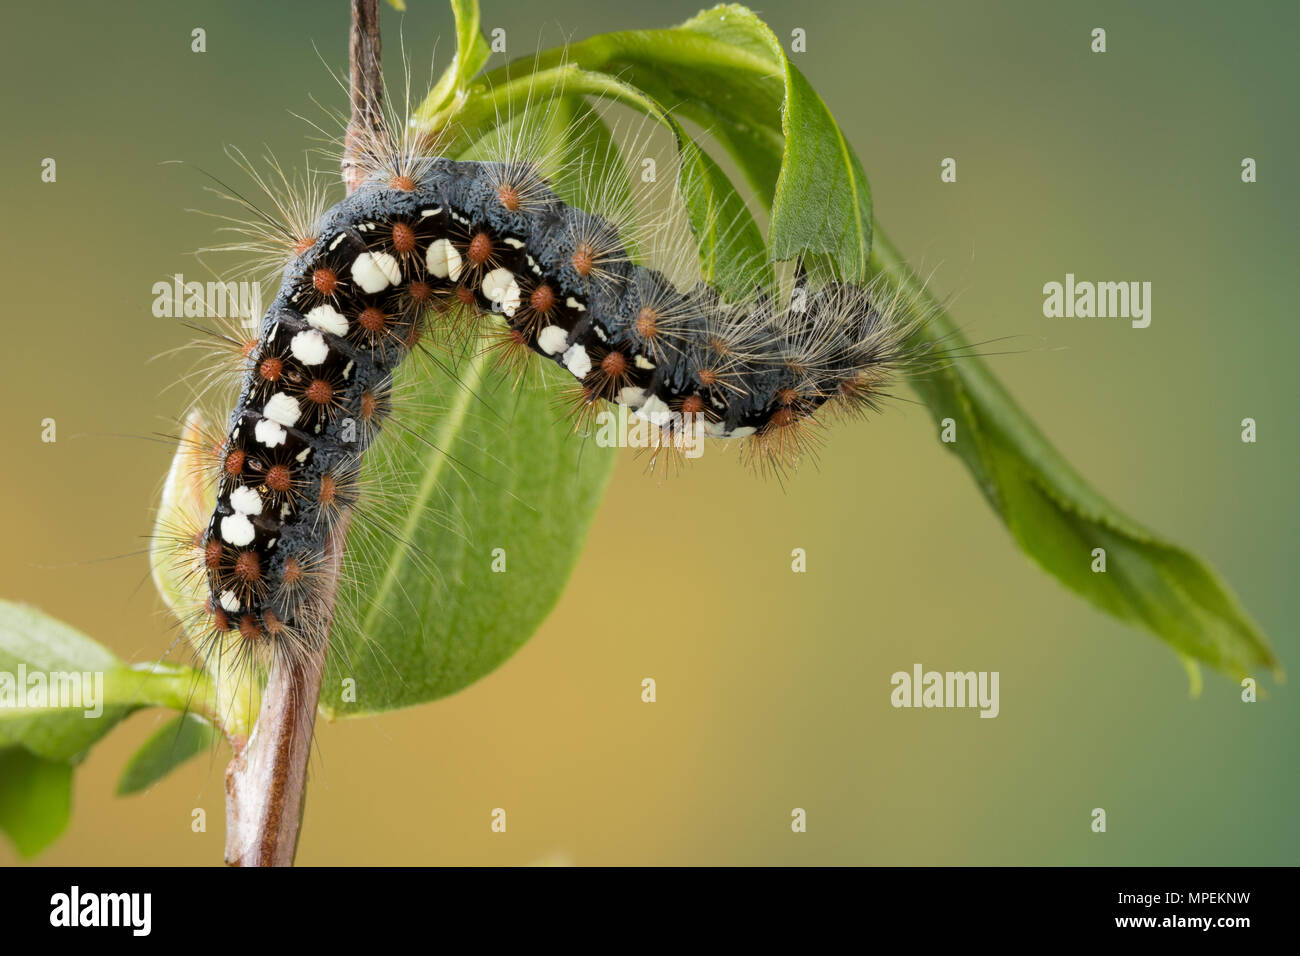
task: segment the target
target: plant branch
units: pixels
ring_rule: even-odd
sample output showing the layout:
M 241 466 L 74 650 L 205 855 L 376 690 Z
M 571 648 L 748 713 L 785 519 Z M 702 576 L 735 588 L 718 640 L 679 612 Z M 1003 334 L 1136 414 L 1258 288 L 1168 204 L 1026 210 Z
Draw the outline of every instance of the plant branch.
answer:
M 351 0 L 352 17 L 349 50 L 350 74 L 350 120 L 346 135 L 342 167 L 343 179 L 349 193 L 359 187 L 363 172 L 360 153 L 361 144 L 378 132 L 382 122 L 383 82 L 381 63 L 381 47 L 378 0 Z
M 350 515 L 345 515 L 327 537 L 320 573 L 322 601 L 314 612 L 314 619 L 303 623 L 309 633 L 320 634 L 319 645 L 301 659 L 276 654 L 269 673 L 260 716 L 247 746 L 232 759 L 226 773 L 227 817 L 226 864 L 234 866 L 292 866 L 306 793 L 307 771 L 341 565 Z
M 273 659 L 258 721 L 247 745 L 236 753 L 226 772 L 227 812 L 226 864 L 234 866 L 290 866 L 293 862 L 302 821 L 310 753 L 350 515 L 346 512 L 326 538 L 319 577 L 319 601 L 311 620 L 302 622 L 305 633 L 316 636 L 312 649 L 300 659 L 278 654 Z M 382 107 L 382 79 L 378 0 L 351 0 L 350 67 L 350 119 L 341 171 L 349 193 L 361 182 L 360 146 L 379 126 Z

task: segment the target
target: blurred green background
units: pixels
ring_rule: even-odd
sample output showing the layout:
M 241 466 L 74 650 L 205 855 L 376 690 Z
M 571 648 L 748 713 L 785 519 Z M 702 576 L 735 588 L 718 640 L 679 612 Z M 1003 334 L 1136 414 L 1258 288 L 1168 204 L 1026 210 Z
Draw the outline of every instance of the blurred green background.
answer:
M 1090 609 L 1018 552 L 919 407 L 902 403 L 877 421 L 835 428 L 819 464 L 782 486 L 754 478 L 716 445 L 681 479 L 660 483 L 626 452 L 578 569 L 550 621 L 505 667 L 456 697 L 414 710 L 320 727 L 299 861 L 305 864 L 527 863 L 542 860 L 594 864 L 1294 864 L 1300 861 L 1300 709 L 1293 688 L 1262 680 L 1268 698 L 1245 706 L 1234 683 L 1211 673 L 1198 700 L 1167 647 Z M 809 51 L 797 59 L 863 158 L 881 221 L 976 341 L 996 340 L 993 367 L 1075 465 L 1122 508 L 1214 562 L 1266 630 L 1285 664 L 1300 668 L 1297 591 L 1295 238 L 1299 8 L 1292 4 L 872 3 L 766 3 L 759 10 L 783 39 L 804 28 Z M 291 166 L 316 133 L 296 117 L 346 103 L 330 72 L 346 73 L 347 3 L 81 3 L 12 5 L 4 28 L 3 261 L 8 292 L 0 486 L 2 596 L 34 603 L 138 662 L 165 654 L 173 633 L 139 555 L 95 563 L 142 546 L 171 449 L 129 437 L 174 428 L 185 392 L 165 390 L 190 362 L 156 355 L 191 338 L 175 320 L 153 318 L 151 284 L 178 271 L 206 279 L 190 252 L 214 240 L 213 221 L 184 210 L 220 207 L 192 167 L 235 176 L 222 147 L 269 148 Z M 222 857 L 224 751 L 197 759 L 141 797 L 112 796 L 122 763 L 163 716 L 135 715 L 92 752 L 76 778 L 72 826 L 39 863 L 214 864 Z M 696 11 L 692 3 L 485 2 L 484 28 L 505 27 L 512 54 L 611 29 L 671 25 Z M 912 666 L 1001 671 L 1001 715 L 891 709 L 889 675 Z M 1044 319 L 1041 286 L 1069 272 L 1081 278 L 1153 282 L 1153 324 L 1143 331 L 1116 320 Z M 421 72 L 436 43 L 440 67 L 453 48 L 448 11 L 434 0 L 409 0 L 409 13 L 383 12 L 390 79 L 398 78 L 398 30 Z M 939 161 L 957 158 L 959 182 L 940 184 Z M 1088 52 L 1094 26 L 1107 28 L 1109 53 Z M 1259 161 L 1259 183 L 1241 184 L 1242 157 Z M 1089 832 L 1091 808 L 1108 810 L 1109 832 Z M 44 417 L 58 419 L 58 443 L 39 442 Z M 790 832 L 791 808 L 807 809 L 808 833 Z M 1259 443 L 1242 444 L 1239 422 L 1257 419 Z M 808 550 L 808 573 L 790 573 L 793 547 Z M 490 832 L 492 808 L 507 808 L 508 833 Z M 642 678 L 658 680 L 658 703 L 640 702 Z M 190 30 L 207 29 L 207 53 L 190 53 Z M 40 182 L 42 158 L 57 159 L 58 183 Z M 191 833 L 191 811 L 207 810 L 207 833 Z M 0 863 L 19 860 L 0 840 Z

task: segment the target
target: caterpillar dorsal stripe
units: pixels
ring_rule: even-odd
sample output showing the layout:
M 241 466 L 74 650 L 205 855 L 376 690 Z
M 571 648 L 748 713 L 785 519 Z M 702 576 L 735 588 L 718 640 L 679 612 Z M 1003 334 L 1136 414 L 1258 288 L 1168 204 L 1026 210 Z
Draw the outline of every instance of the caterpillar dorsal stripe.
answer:
M 834 280 L 815 288 L 801 279 L 784 305 L 763 289 L 744 302 L 730 303 L 705 282 L 681 291 L 662 273 L 632 262 L 612 221 L 563 202 L 532 163 L 429 159 L 405 166 L 410 172 L 376 174 L 328 211 L 298 244 L 247 353 L 240 392 L 225 437 L 216 504 L 201 544 L 216 631 L 236 629 L 248 640 L 293 633 L 312 595 L 304 583 L 333 523 L 352 504 L 359 461 L 385 419 L 395 368 L 447 309 L 471 309 L 492 319 L 504 344 L 551 358 L 581 383 L 581 404 L 612 401 L 670 432 L 695 426 L 713 438 L 745 438 L 770 454 L 796 453 L 813 412 L 832 398 L 871 408 L 904 352 L 904 334 L 859 286 Z

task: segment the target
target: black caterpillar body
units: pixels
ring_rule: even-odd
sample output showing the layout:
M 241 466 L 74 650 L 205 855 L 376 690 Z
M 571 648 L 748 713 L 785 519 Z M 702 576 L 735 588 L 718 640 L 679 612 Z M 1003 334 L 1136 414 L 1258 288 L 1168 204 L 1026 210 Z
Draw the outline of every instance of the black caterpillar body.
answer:
M 385 414 L 394 370 L 419 337 L 424 317 L 440 304 L 464 303 L 500 318 L 503 334 L 562 365 L 582 383 L 585 401 L 609 400 L 629 406 L 642 418 L 671 429 L 674 416 L 697 416 L 705 434 L 727 439 L 794 426 L 829 398 L 860 389 L 896 345 L 859 288 L 839 283 L 795 290 L 796 303 L 778 308 L 758 290 L 749 305 L 726 304 L 707 284 L 680 292 L 661 273 L 631 263 L 612 223 L 566 204 L 544 185 L 521 197 L 510 185 L 517 173 L 506 164 L 431 160 L 417 184 L 404 177 L 368 182 L 324 214 L 310 243 L 286 267 L 278 295 L 262 319 L 229 426 L 215 510 L 202 540 L 214 625 L 254 638 L 296 626 L 310 597 L 306 584 L 327 532 L 351 502 L 359 461 Z

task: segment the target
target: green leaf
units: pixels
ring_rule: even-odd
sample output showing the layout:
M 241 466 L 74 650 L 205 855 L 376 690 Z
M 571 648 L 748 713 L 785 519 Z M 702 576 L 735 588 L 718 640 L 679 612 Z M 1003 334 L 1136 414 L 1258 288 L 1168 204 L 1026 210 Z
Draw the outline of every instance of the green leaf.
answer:
M 198 754 L 212 749 L 220 739 L 220 732 L 209 722 L 193 714 L 176 717 L 166 723 L 147 740 L 127 763 L 120 777 L 117 788 L 117 795 L 127 795 L 142 791 L 165 776 L 185 761 Z
M 828 254 L 842 277 L 858 279 L 865 277 L 871 241 L 872 206 L 865 173 L 823 101 L 785 55 L 779 40 L 762 20 L 743 6 L 727 5 L 707 10 L 673 29 L 628 31 L 602 35 L 510 65 L 489 75 L 490 84 L 522 76 L 534 63 L 545 69 L 564 62 L 613 76 L 676 113 L 701 124 L 728 151 L 772 215 L 767 245 L 770 258 L 777 261 Z
M 371 487 L 404 487 L 400 509 L 387 520 L 355 523 L 348 542 L 349 576 L 339 598 L 342 607 L 356 609 L 336 622 L 320 708 L 328 715 L 356 715 L 409 706 L 452 694 L 490 672 L 520 647 L 554 606 L 577 559 L 611 471 L 616 450 L 597 447 L 565 432 L 550 387 L 527 387 L 514 393 L 482 352 L 458 363 L 456 376 L 431 374 L 410 361 L 400 369 L 398 389 L 412 392 L 413 403 L 440 409 L 422 420 L 409 415 L 403 428 L 389 430 L 381 439 L 388 446 L 367 456 L 362 480 Z M 552 388 L 568 378 L 548 362 L 544 370 Z M 493 561 L 505 560 L 505 572 L 493 572 Z M 355 702 L 345 699 L 348 686 L 355 690 Z
M 109 704 L 105 688 L 110 675 L 118 676 L 125 669 L 109 651 L 76 630 L 29 607 L 0 601 L 0 744 L 20 744 L 43 758 L 77 762 L 87 749 L 133 709 L 129 703 Z M 62 700 L 77 705 L 66 707 L 50 706 Z
M 64 762 L 42 758 L 19 746 L 0 747 L 0 827 L 14 844 L 20 854 L 25 857 L 33 856 L 55 841 L 67 826 L 71 810 L 72 766 Z
M 155 665 L 128 667 L 108 650 L 77 630 L 30 607 L 0 600 L 0 825 L 25 857 L 40 851 L 62 832 L 69 817 L 73 768 L 99 739 L 130 713 L 144 706 L 163 706 L 181 710 L 212 707 L 211 685 L 206 675 L 186 668 Z
M 1063 583 L 1105 611 L 1155 632 L 1182 654 L 1236 676 L 1279 667 L 1265 637 L 1214 571 L 1193 555 L 1165 540 L 1115 509 L 1067 463 L 978 358 L 971 356 L 955 325 L 879 231 L 871 264 L 914 315 L 932 315 L 921 335 L 960 356 L 912 379 L 936 422 L 952 417 L 963 440 L 944 446 L 960 455 L 984 494 L 1024 550 Z M 1106 549 L 1106 573 L 1092 572 L 1094 548 Z
M 205 705 L 207 678 L 186 668 L 151 666 L 136 668 L 126 666 L 100 644 L 67 625 L 29 607 L 0 600 L 0 746 L 19 744 L 40 757 L 76 764 L 88 749 L 127 715 L 141 706 L 160 705 L 179 710 Z
M 825 105 L 800 72 L 787 62 L 788 94 L 784 117 L 786 148 L 773 202 L 769 241 L 773 258 L 785 260 L 810 253 L 826 253 L 833 259 L 842 278 L 860 281 L 865 278 L 872 239 L 872 210 L 870 192 L 864 171 Z
M 784 78 L 784 101 L 778 114 L 769 109 L 761 112 L 737 115 L 716 106 L 713 111 L 727 118 L 729 126 L 744 128 L 742 124 L 766 124 L 770 130 L 774 117 L 779 115 L 784 145 L 771 205 L 772 215 L 768 240 L 772 259 L 783 261 L 823 252 L 834 260 L 842 277 L 859 280 L 865 277 L 872 238 L 872 212 L 870 192 L 864 171 L 822 99 L 788 58 L 772 30 L 750 10 L 740 5 L 725 5 L 705 11 L 668 34 L 700 34 L 747 55 Z M 732 76 L 732 85 L 747 84 L 758 97 L 771 88 L 765 79 Z
M 586 95 L 632 107 L 659 121 L 674 134 L 679 160 L 678 185 L 699 250 L 702 275 L 733 298 L 746 299 L 758 285 L 768 289 L 775 283 L 762 234 L 743 199 L 717 165 L 693 139 L 671 112 L 649 95 L 613 76 L 579 69 L 570 62 L 512 80 L 502 76 L 499 85 L 490 81 L 475 85 L 470 98 L 455 113 L 437 113 L 428 100 L 417 112 L 417 119 L 427 131 L 436 132 L 453 125 L 459 130 L 447 149 L 454 155 L 460 155 L 464 147 L 523 109 L 523 105 Z
M 193 552 L 187 529 L 204 527 L 215 505 L 216 486 L 206 479 L 208 464 L 204 421 L 197 411 L 189 412 L 163 489 L 150 543 L 150 560 L 153 579 L 161 597 L 184 626 L 201 619 L 207 598 L 205 579 L 193 573 Z M 183 708 L 210 715 L 231 739 L 247 739 L 260 707 L 259 675 L 254 667 L 220 666 L 221 659 L 238 661 L 238 636 L 232 634 L 222 647 L 214 644 L 208 631 L 185 629 L 193 650 L 206 662 L 204 672 L 183 671 L 192 677 L 192 696 Z
M 480 70 L 490 55 L 490 48 L 480 31 L 480 12 L 477 0 L 450 0 L 456 26 L 457 48 L 455 57 L 426 99 L 425 106 L 433 110 L 455 105 L 464 95 L 468 81 Z

